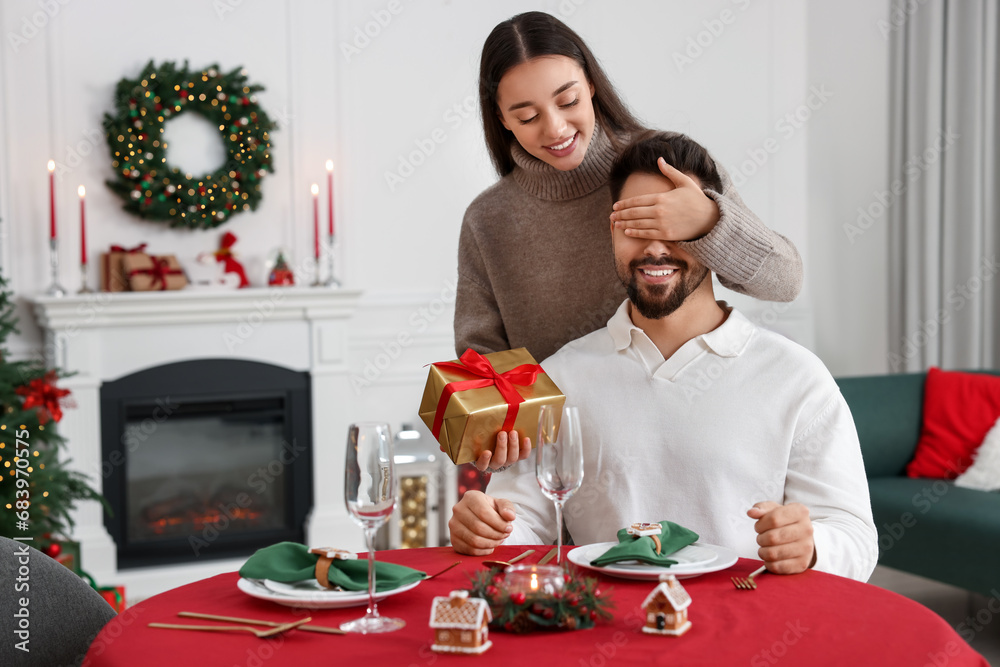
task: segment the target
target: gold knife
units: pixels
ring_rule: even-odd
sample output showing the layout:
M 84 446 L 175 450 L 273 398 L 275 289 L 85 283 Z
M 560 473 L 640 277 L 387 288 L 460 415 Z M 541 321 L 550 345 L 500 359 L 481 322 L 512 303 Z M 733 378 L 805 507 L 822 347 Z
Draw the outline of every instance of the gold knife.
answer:
M 545 565 L 555 557 L 557 553 L 557 547 L 553 547 L 545 556 L 543 556 L 538 563 L 540 565 Z

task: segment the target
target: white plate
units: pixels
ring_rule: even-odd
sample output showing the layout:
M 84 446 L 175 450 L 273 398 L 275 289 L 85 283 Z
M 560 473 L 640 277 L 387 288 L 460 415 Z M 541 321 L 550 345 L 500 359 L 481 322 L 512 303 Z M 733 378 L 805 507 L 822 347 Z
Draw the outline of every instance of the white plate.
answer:
M 313 581 L 314 587 L 309 586 L 307 581 L 294 584 L 285 584 L 268 580 L 255 580 L 240 578 L 237 587 L 243 592 L 255 598 L 266 600 L 287 606 L 314 609 L 332 609 L 368 605 L 368 591 L 333 591 L 320 588 L 318 582 Z M 415 588 L 422 580 L 388 591 L 382 591 L 375 594 L 376 602 L 386 598 Z
M 577 565 L 609 575 L 628 579 L 643 580 L 658 580 L 661 573 L 675 574 L 679 579 L 692 577 L 725 569 L 735 564 L 738 560 L 737 552 L 725 547 L 696 542 L 670 555 L 677 563 L 667 567 L 649 565 L 638 561 L 624 561 L 601 567 L 591 565 L 594 561 L 619 542 L 605 542 L 588 545 L 584 545 L 571 550 L 567 555 L 568 560 Z

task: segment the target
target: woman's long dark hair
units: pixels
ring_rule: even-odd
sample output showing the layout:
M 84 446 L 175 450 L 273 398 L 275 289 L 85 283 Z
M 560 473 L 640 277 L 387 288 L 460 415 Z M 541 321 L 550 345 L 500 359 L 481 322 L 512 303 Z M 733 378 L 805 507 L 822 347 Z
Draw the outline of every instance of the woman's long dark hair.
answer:
M 511 132 L 503 126 L 498 115 L 497 89 L 501 77 L 513 67 L 536 57 L 558 55 L 571 58 L 582 68 L 588 80 L 594 87 L 593 102 L 596 120 L 614 143 L 616 134 L 640 131 L 644 128 L 623 102 L 597 60 L 582 39 L 564 23 L 549 14 L 533 11 L 517 15 L 497 25 L 486 40 L 483 48 L 480 67 L 479 96 L 486 143 L 495 167 L 501 176 L 511 173 L 515 165 L 511 152 L 511 146 L 516 140 Z

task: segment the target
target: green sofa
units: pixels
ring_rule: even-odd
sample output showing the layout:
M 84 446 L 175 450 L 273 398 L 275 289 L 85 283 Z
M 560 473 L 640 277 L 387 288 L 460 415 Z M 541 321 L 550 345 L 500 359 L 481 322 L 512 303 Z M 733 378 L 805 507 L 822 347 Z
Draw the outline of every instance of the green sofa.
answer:
M 874 519 L 879 535 L 879 564 L 943 582 L 989 596 L 1000 587 L 1000 494 L 955 487 L 952 481 L 907 477 L 904 469 L 914 454 L 920 436 L 925 373 L 837 378 L 843 396 L 850 407 L 858 430 L 869 486 Z

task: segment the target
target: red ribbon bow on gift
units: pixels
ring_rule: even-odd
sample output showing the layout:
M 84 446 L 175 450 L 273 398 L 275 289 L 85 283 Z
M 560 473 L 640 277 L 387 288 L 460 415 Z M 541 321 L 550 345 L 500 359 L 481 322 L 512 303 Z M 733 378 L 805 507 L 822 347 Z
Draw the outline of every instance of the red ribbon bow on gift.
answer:
M 111 253 L 140 253 L 144 252 L 147 245 L 147 243 L 141 243 L 135 247 L 130 249 L 125 248 L 119 245 L 113 245 L 109 248 Z
M 435 418 L 431 430 L 435 438 L 439 437 L 446 407 L 451 396 L 456 392 L 492 386 L 496 386 L 508 406 L 506 417 L 501 430 L 510 432 L 516 420 L 520 404 L 525 400 L 516 390 L 515 385 L 526 386 L 534 384 L 538 374 L 544 372 L 541 366 L 536 364 L 524 364 L 500 374 L 493 367 L 489 360 L 479 353 L 469 348 L 461 356 L 459 362 L 439 362 L 431 365 L 448 370 L 473 375 L 478 379 L 451 382 L 445 385 L 435 413 Z
M 129 272 L 130 278 L 137 274 L 152 275 L 153 279 L 150 286 L 156 289 L 156 284 L 160 284 L 159 290 L 167 290 L 166 276 L 180 274 L 183 272 L 179 269 L 171 269 L 168 260 L 157 257 L 151 257 L 152 265 L 150 268 L 142 269 L 136 269 Z

